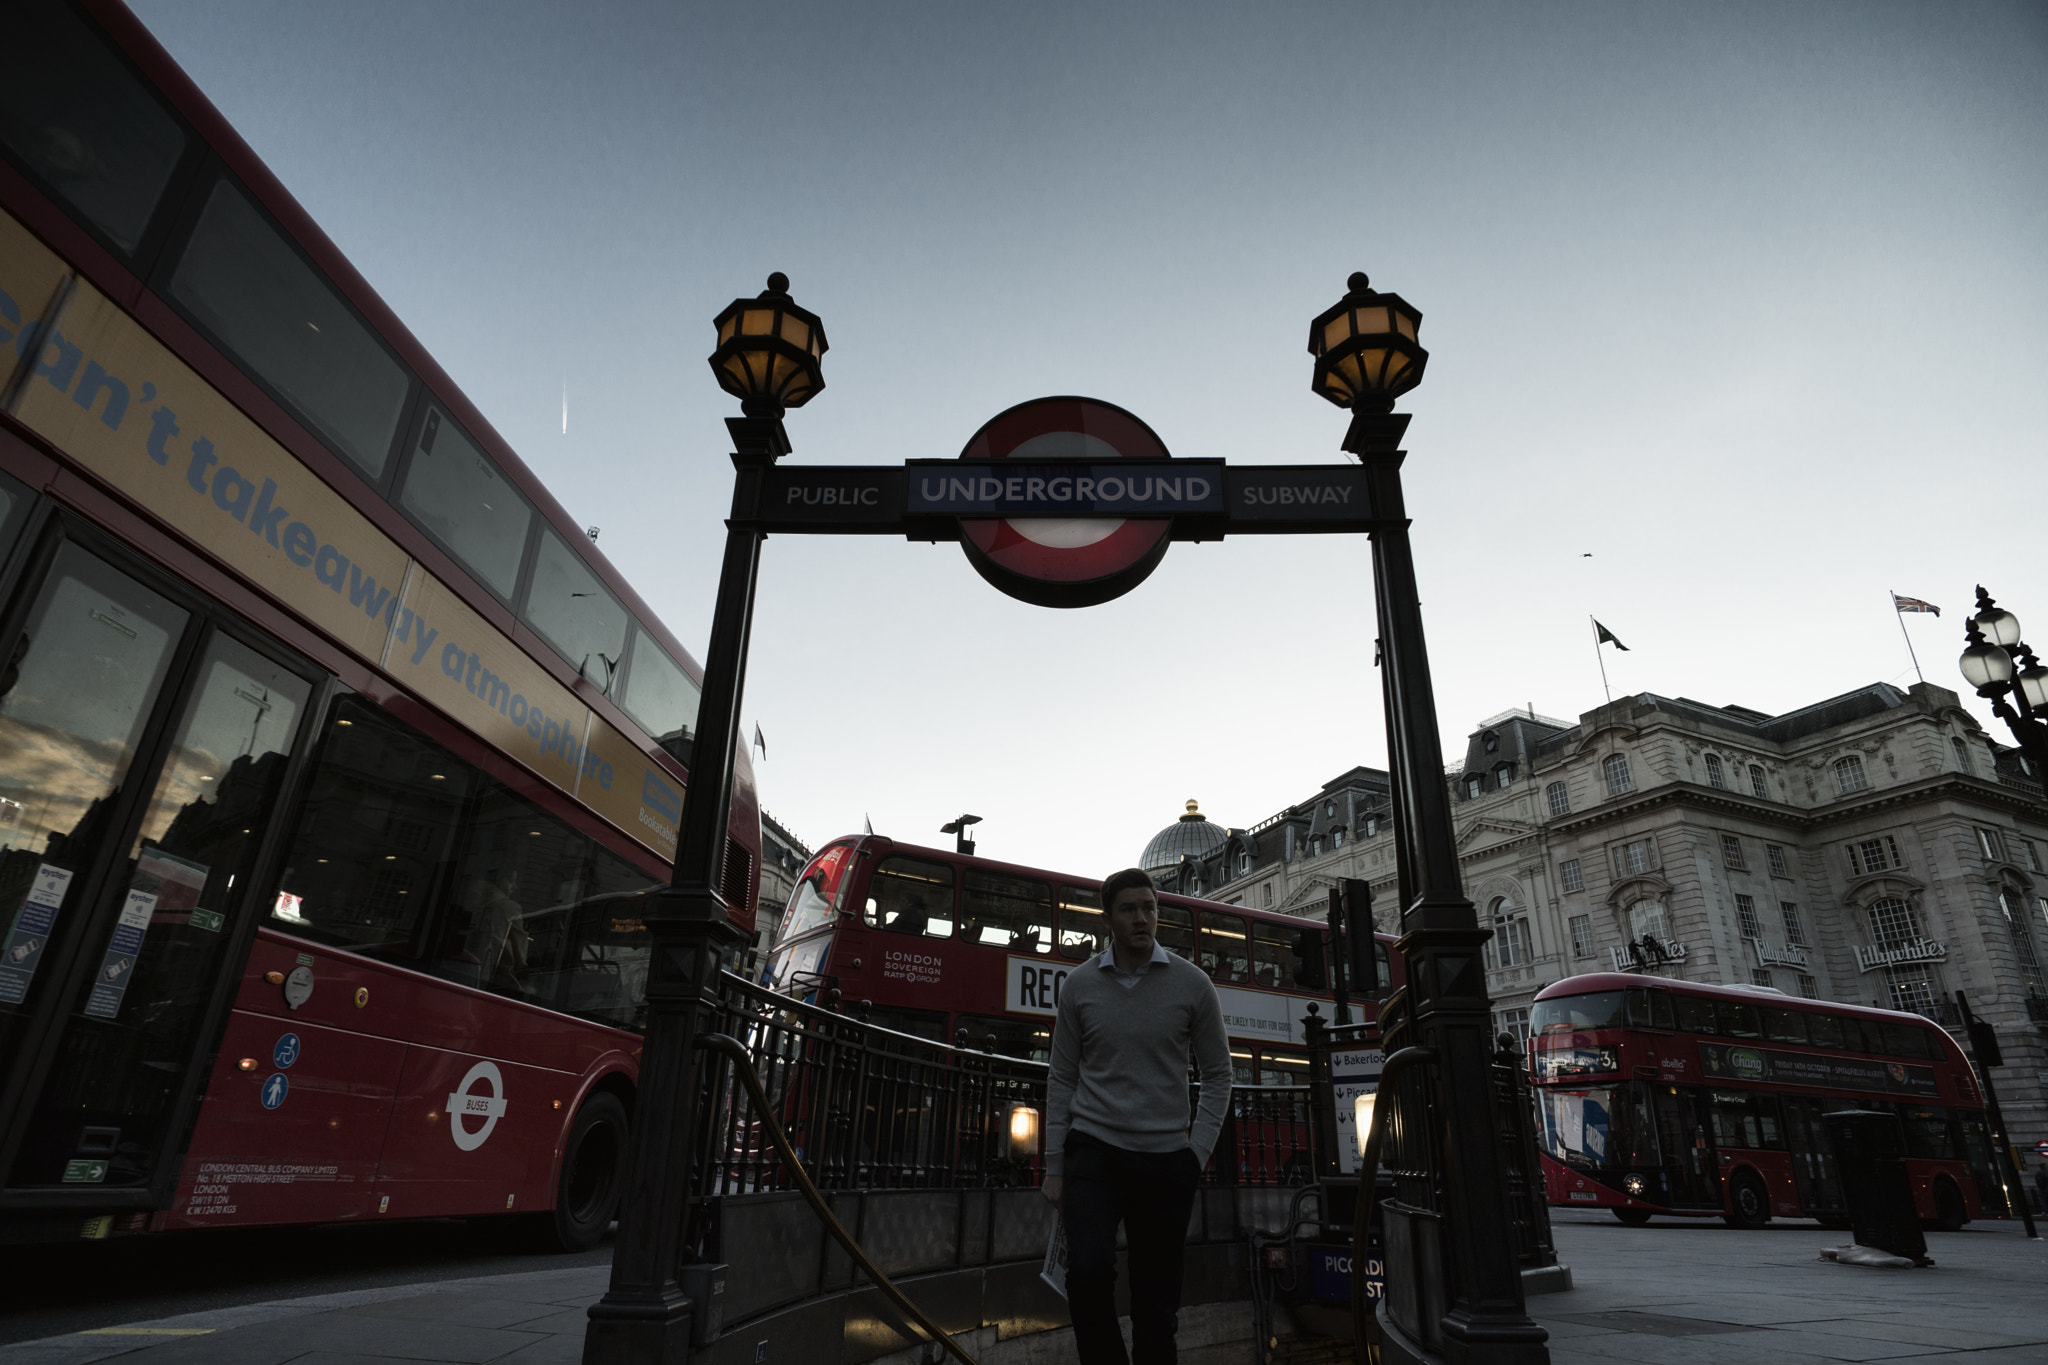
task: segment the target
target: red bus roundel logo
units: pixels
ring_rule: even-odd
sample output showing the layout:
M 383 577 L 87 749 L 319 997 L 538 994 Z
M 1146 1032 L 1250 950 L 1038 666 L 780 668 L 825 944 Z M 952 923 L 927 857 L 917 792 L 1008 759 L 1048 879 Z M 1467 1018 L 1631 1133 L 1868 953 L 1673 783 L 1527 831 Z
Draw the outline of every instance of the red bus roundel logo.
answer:
M 961 518 L 961 543 L 972 565 L 992 586 L 1017 599 L 1047 607 L 1086 607 L 1113 600 L 1141 584 L 1162 559 L 1170 541 L 1171 521 L 1165 518 L 1063 517 Z M 1142 420 L 1118 406 L 1084 397 L 1047 397 L 1024 402 L 992 418 L 966 443 L 961 459 L 1016 459 L 1033 463 L 1170 457 L 1162 441 Z

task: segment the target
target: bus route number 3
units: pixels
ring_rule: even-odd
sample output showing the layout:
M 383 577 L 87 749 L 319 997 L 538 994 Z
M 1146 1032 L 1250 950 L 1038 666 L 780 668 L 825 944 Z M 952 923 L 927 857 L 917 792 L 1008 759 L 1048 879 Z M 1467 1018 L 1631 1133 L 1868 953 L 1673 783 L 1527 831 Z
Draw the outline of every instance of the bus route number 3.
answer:
M 447 1114 L 450 1120 L 449 1131 L 457 1147 L 464 1151 L 474 1151 L 486 1141 L 507 1109 L 503 1079 L 498 1067 L 490 1061 L 478 1061 L 467 1073 L 455 1092 L 447 1097 Z M 472 1132 L 468 1128 L 465 1121 L 473 1117 L 483 1117 L 482 1127 Z M 488 1088 L 488 1093 L 476 1093 L 479 1083 Z
M 1006 1007 L 1010 1012 L 1051 1016 L 1056 1014 L 1060 988 L 1071 968 L 1065 965 L 1046 964 L 1030 958 L 1013 956 L 1008 959 Z

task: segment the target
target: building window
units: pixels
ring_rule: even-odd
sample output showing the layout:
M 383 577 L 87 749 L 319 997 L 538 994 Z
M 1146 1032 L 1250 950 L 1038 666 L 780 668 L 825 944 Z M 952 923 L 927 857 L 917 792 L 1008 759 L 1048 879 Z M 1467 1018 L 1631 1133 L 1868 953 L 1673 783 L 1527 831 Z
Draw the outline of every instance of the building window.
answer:
M 1506 789 L 1511 785 L 1513 778 L 1513 770 L 1511 765 L 1502 767 L 1496 770 L 1496 785 L 1498 789 Z
M 2041 966 L 2032 937 L 2026 923 L 2020 893 L 2008 888 L 2001 888 L 1999 895 L 2000 908 L 2006 919 L 2018 963 L 2029 994 L 2038 997 L 2046 993 Z
M 2002 848 L 1997 831 L 1984 827 L 1976 827 L 1976 836 L 1982 853 L 1988 860 L 2003 861 Z
M 1498 740 L 1496 734 L 1490 732 L 1484 735 L 1483 746 L 1486 753 L 1494 753 L 1498 747 Z
M 1743 935 L 1751 939 L 1760 939 L 1762 935 L 1754 901 L 1750 895 L 1738 893 L 1735 898 L 1739 924 Z
M 1567 787 L 1563 781 L 1550 783 L 1545 790 L 1550 813 L 1554 816 L 1561 816 L 1570 812 L 1570 808 Z
M 1901 947 L 1918 941 L 1922 936 L 1917 918 L 1906 899 L 1888 896 L 1873 902 L 1867 909 L 1870 931 L 1876 946 L 1887 949 Z
M 1378 829 L 1378 818 L 1374 816 L 1368 816 L 1365 821 L 1365 836 L 1369 838 L 1376 836 Z
M 1603 773 L 1610 795 L 1619 795 L 1633 790 L 1628 761 L 1624 754 L 1613 754 L 1603 761 Z
M 1251 856 L 1248 852 L 1240 853 L 1239 862 L 1239 869 L 1240 874 L 1247 873 L 1251 870 L 1252 861 Z
M 1666 946 L 1670 943 L 1668 926 L 1663 905 L 1658 898 L 1643 898 L 1632 903 L 1627 911 L 1631 940 L 1640 941 L 1647 936 L 1653 937 Z
M 1270 908 L 1274 902 L 1274 889 L 1273 884 L 1269 882 L 1261 888 L 1261 903 L 1263 908 Z
M 1324 813 L 1326 817 L 1334 817 L 1335 813 L 1335 805 L 1334 801 L 1326 801 Z
M 1574 958 L 1586 958 L 1593 956 L 1594 948 L 1591 916 L 1582 914 L 1570 917 L 1568 924 L 1572 950 Z
M 1780 909 L 1787 943 L 1792 946 L 1806 946 L 1803 924 L 1796 903 L 1781 902 Z
M 1569 859 L 1560 864 L 1560 883 L 1563 890 L 1569 892 L 1575 892 L 1583 889 L 1583 879 L 1579 859 Z
M 1959 771 L 1967 775 L 1974 775 L 1974 769 L 1969 756 L 1969 747 L 1963 738 L 1952 736 L 1951 741 L 1957 762 Z
M 1867 788 L 1867 783 L 1862 762 L 1859 756 L 1851 754 L 1834 763 L 1834 772 L 1838 793 L 1845 795 Z
M 1489 946 L 1490 953 L 1501 967 L 1525 965 L 1531 960 L 1529 923 L 1517 908 L 1507 904 L 1504 898 L 1496 898 L 1491 905 L 1495 935 Z
M 1799 992 L 1802 997 L 1810 999 L 1819 999 L 1817 979 L 1812 975 L 1800 972 L 1797 976 Z
M 2019 841 L 2023 846 L 2029 866 L 2036 873 L 2047 871 L 2043 866 L 2037 845 L 2031 840 L 2023 839 Z
M 1720 837 L 1722 855 L 1726 866 L 1735 869 L 1743 869 L 1745 864 L 1739 839 L 1735 836 L 1723 833 Z
M 1529 1035 L 1529 1010 L 1525 1008 L 1499 1011 L 1496 1015 L 1497 1032 L 1512 1035 L 1518 1050 L 1526 1047 Z
M 1849 846 L 1848 851 L 1853 875 L 1863 875 L 1905 867 L 1894 839 L 1889 835 L 1876 839 L 1864 840 Z
M 1341 828 L 1332 830 L 1331 837 L 1333 850 L 1341 847 L 1343 843 L 1345 831 Z
M 1751 787 L 1755 796 L 1761 799 L 1769 799 L 1764 770 L 1761 766 L 1752 764 L 1748 768 Z
M 1775 988 L 1770 970 L 1763 968 L 1753 968 L 1750 972 L 1751 984 L 1766 988 Z
M 1705 755 L 1705 766 L 1710 786 L 1719 789 L 1725 789 L 1727 785 L 1723 762 L 1718 755 L 1710 753 Z
M 1931 1013 L 1935 994 L 1930 968 L 1925 964 L 1891 965 L 1884 970 L 1893 1010 L 1925 1014 Z
M 1647 872 L 1654 866 L 1651 841 L 1646 839 L 1628 842 L 1615 850 L 1614 855 L 1617 876 L 1627 876 Z
M 1323 849 L 1323 841 L 1321 837 L 1317 837 L 1311 841 L 1310 848 L 1310 857 L 1316 857 L 1321 856 Z
M 1467 800 L 1476 799 L 1480 794 L 1482 786 L 1481 780 L 1478 776 L 1467 777 L 1465 785 Z
M 1782 847 L 1773 845 L 1766 845 L 1767 859 L 1770 871 L 1773 876 L 1789 878 L 1790 874 L 1786 858 Z

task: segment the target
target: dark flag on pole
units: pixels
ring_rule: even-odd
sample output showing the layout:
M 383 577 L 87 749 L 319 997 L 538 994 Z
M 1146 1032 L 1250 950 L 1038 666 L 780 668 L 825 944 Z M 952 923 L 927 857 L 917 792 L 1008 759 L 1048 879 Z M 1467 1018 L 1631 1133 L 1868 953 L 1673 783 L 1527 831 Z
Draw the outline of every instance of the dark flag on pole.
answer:
M 755 746 L 760 752 L 762 759 L 766 760 L 766 751 L 765 740 L 757 722 L 754 733 L 753 740 Z
M 1940 615 L 1940 608 L 1921 599 L 1900 596 L 1894 592 L 1892 595 L 1896 611 L 1900 613 L 1913 612 Z
M 1617 649 L 1627 653 L 1628 647 L 1624 644 L 1610 631 L 1595 619 L 1593 623 L 1597 630 L 1596 645 L 1610 643 L 1615 645 Z

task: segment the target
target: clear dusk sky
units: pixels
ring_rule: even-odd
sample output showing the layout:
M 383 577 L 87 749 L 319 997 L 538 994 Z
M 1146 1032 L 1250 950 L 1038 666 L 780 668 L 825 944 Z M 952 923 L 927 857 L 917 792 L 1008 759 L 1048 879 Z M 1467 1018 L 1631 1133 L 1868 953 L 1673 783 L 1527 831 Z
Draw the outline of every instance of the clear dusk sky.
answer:
M 1606 654 L 1612 686 L 1781 712 L 1878 680 L 1914 681 L 1887 589 L 1933 601 L 1944 615 L 1905 618 L 1929 680 L 1955 688 L 1963 619 L 1978 581 L 2048 638 L 2048 9 L 2033 4 L 833 4 L 207 3 L 130 0 L 155 33 L 681 638 L 699 650 L 708 630 L 730 484 L 725 398 L 706 369 L 713 313 L 779 268 L 828 328 L 827 391 L 788 419 L 797 462 L 850 465 L 953 455 L 989 415 L 1045 393 L 1091 394 L 1136 411 L 1176 454 L 1265 463 L 1336 460 L 1346 417 L 1309 392 L 1308 323 L 1360 268 L 1423 310 L 1429 377 L 1409 399 L 1407 486 L 1447 757 L 1478 720 L 1517 705 L 1572 718 L 1603 700 L 1587 616 L 1598 615 L 1631 649 Z M 745 718 L 770 745 L 758 774 L 765 806 L 812 844 L 862 827 L 928 843 L 960 811 L 981 814 L 984 855 L 1099 876 L 1128 863 L 1190 795 L 1220 822 L 1249 826 L 1357 763 L 1384 766 L 1367 542 L 1355 537 L 1256 538 L 1174 547 L 1150 581 L 1113 605 L 1072 613 L 1020 605 L 983 584 L 954 545 L 778 536 L 766 545 Z

